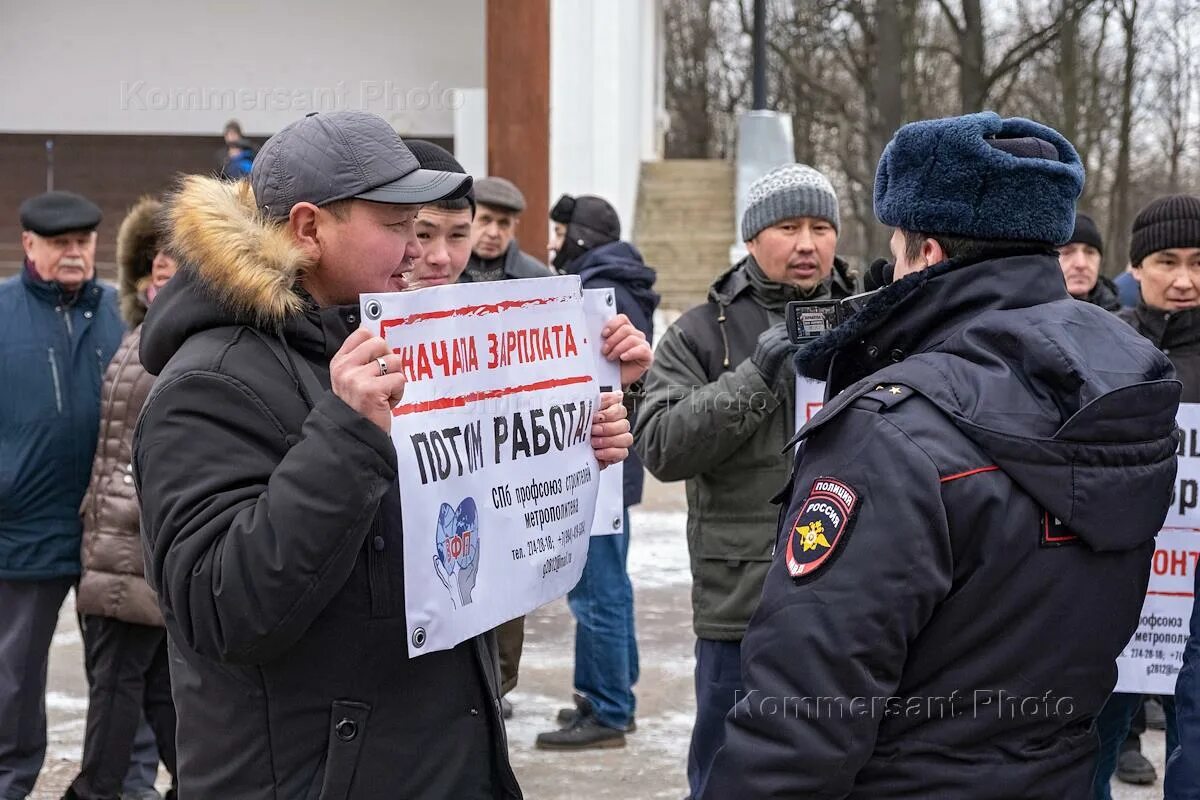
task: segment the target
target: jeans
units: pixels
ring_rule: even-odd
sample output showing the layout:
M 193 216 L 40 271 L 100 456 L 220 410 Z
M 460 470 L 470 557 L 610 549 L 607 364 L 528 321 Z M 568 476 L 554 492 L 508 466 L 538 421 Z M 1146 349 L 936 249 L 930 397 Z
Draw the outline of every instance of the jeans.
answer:
M 724 745 L 726 717 L 735 705 L 738 692 L 742 689 L 740 655 L 741 642 L 698 639 L 695 647 L 696 661 L 695 673 L 696 715 L 689 751 L 687 768 L 690 798 L 700 797 L 717 751 Z
M 596 721 L 608 727 L 624 730 L 634 718 L 635 700 L 632 688 L 640 676 L 635 630 L 632 586 L 626 569 L 630 529 L 628 509 L 625 509 L 625 532 L 615 535 L 592 536 L 589 541 L 588 558 L 579 582 L 568 594 L 568 604 L 576 620 L 574 685 L 577 691 L 590 700 Z
M 1109 698 L 1096 720 L 1099 745 L 1093 788 L 1093 797 L 1097 800 L 1112 800 L 1110 783 L 1115 772 L 1122 747 L 1128 736 L 1132 720 L 1144 702 L 1145 696 L 1138 694 L 1114 693 Z M 1168 757 L 1178 743 L 1174 697 L 1161 697 L 1166 721 L 1166 751 Z

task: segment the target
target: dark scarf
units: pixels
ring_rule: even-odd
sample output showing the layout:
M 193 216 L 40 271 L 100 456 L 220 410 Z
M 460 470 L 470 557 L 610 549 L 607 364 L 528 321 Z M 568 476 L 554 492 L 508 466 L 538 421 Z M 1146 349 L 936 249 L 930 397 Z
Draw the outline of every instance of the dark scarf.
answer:
M 478 282 L 497 281 L 505 279 L 506 252 L 493 259 L 473 259 L 468 263 L 467 270 L 473 280 Z
M 798 287 L 773 281 L 768 278 L 752 256 L 747 256 L 744 261 L 752 295 L 758 304 L 771 311 L 782 313 L 788 302 L 804 300 L 823 300 L 831 297 L 830 284 L 831 277 L 824 279 L 813 289 L 806 291 Z

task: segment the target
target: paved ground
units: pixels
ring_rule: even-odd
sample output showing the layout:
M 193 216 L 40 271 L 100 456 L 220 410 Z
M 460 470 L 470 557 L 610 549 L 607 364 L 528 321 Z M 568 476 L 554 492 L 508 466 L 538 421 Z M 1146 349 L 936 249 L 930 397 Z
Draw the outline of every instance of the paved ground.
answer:
M 582 753 L 545 753 L 533 749 L 535 733 L 552 728 L 551 719 L 558 708 L 568 703 L 571 688 L 573 624 L 564 602 L 553 603 L 529 617 L 520 686 L 511 696 L 517 711 L 508 728 L 514 764 L 528 799 L 535 800 L 682 798 L 687 790 L 684 770 L 693 709 L 691 674 L 693 663 L 689 596 L 690 580 L 684 542 L 684 507 L 680 487 L 664 487 L 650 482 L 646 506 L 634 513 L 630 565 L 635 587 L 642 674 L 638 692 L 638 732 L 629 736 L 627 749 Z M 70 601 L 63 610 L 52 654 L 48 702 L 51 742 L 45 771 L 32 798 L 52 800 L 59 797 L 77 769 L 86 710 L 81 645 Z M 1147 800 L 1162 797 L 1161 785 L 1139 788 L 1114 785 L 1117 800 Z M 1163 764 L 1163 734 L 1154 731 L 1145 737 L 1146 753 L 1157 766 Z

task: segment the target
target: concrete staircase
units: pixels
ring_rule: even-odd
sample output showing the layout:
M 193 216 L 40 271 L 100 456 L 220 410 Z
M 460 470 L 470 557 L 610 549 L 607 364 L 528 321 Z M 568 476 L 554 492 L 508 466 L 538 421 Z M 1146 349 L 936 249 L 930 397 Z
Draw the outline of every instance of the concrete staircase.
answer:
M 712 280 L 729 267 L 729 250 L 735 239 L 734 212 L 734 164 L 721 160 L 678 160 L 642 163 L 636 213 L 635 242 L 648 264 L 658 271 L 656 289 L 663 297 L 661 308 L 682 311 L 703 301 Z

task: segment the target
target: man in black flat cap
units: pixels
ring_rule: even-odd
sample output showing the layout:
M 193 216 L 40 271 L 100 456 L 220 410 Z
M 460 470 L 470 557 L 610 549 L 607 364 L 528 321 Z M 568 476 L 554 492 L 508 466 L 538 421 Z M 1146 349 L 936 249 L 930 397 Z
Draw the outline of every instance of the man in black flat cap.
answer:
M 20 206 L 25 269 L 0 284 L 0 604 L 5 621 L 0 634 L 0 798 L 23 798 L 32 791 L 46 752 L 45 687 L 49 648 L 61 604 L 80 572 L 81 521 L 78 512 L 88 481 L 98 433 L 99 401 L 103 373 L 123 334 L 115 290 L 95 281 L 96 229 L 101 221 L 101 210 L 89 200 L 71 192 L 53 191 L 29 199 Z

